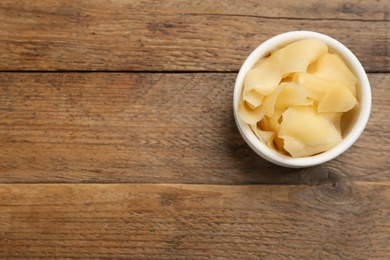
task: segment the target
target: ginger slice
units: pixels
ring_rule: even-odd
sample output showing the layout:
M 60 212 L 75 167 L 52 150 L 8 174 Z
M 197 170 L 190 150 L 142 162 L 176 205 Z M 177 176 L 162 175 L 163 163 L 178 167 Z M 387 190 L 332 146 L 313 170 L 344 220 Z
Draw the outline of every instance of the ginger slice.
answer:
M 292 72 L 305 72 L 308 66 L 316 60 L 322 55 L 328 51 L 328 46 L 321 41 L 314 39 L 303 39 L 288 45 L 274 52 L 267 58 L 263 60 L 247 73 L 244 82 L 244 93 L 246 93 L 253 89 L 254 89 L 259 93 L 265 96 L 270 95 L 275 89 L 277 87 L 284 76 Z
M 340 57 L 339 55 L 330 53 L 325 53 L 320 57 L 316 63 L 316 66 L 313 75 L 327 80 L 340 82 L 348 88 L 355 97 L 357 93 L 356 91 L 356 87 L 358 80 L 356 77 Z
M 309 145 L 320 144 L 339 139 L 339 135 L 335 127 L 331 121 L 317 113 L 314 106 L 292 106 L 285 111 L 282 115 L 282 121 L 280 125 L 280 129 L 279 133 L 281 136 L 286 135 L 293 137 L 300 140 Z
M 353 94 L 349 90 L 346 86 L 341 83 L 336 83 L 334 87 L 326 93 L 324 97 L 318 104 L 318 113 L 331 112 L 346 112 L 352 109 L 356 104 L 357 100 Z

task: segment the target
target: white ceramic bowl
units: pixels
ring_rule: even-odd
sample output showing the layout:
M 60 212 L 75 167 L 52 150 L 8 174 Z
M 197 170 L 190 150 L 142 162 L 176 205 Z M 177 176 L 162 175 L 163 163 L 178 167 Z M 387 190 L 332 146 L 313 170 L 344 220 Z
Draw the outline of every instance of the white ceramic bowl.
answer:
M 359 137 L 363 131 L 368 121 L 371 109 L 371 90 L 369 81 L 366 73 L 360 62 L 352 52 L 340 42 L 326 35 L 315 32 L 307 31 L 291 31 L 273 37 L 261 44 L 250 54 L 243 64 L 236 79 L 234 91 L 233 102 L 234 115 L 237 126 L 243 138 L 247 143 L 258 155 L 271 162 L 281 166 L 297 168 L 317 165 L 333 159 L 341 154 L 351 147 Z M 242 121 L 237 112 L 239 99 L 241 96 L 245 76 L 258 60 L 270 53 L 273 49 L 281 47 L 298 40 L 307 38 L 313 38 L 321 40 L 328 45 L 330 52 L 338 54 L 346 63 L 358 79 L 357 92 L 357 98 L 360 106 L 350 121 L 350 125 L 344 130 L 342 142 L 335 147 L 323 153 L 309 157 L 295 158 L 281 154 L 271 149 L 257 137 L 246 123 Z

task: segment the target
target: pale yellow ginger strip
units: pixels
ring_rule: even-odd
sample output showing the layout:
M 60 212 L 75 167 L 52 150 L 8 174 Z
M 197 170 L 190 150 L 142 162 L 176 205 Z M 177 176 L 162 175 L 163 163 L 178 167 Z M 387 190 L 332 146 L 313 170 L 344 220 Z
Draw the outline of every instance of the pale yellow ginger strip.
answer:
M 340 83 L 336 83 L 334 87 L 326 93 L 324 97 L 318 104 L 318 113 L 333 112 L 346 112 L 352 109 L 356 105 L 357 101 L 355 97 L 344 84 Z
M 307 157 L 315 155 L 326 151 L 332 148 L 337 145 L 340 141 L 335 141 L 317 145 L 308 145 L 300 141 L 299 140 L 289 136 L 285 136 L 283 140 L 284 140 L 284 148 L 291 156 L 296 158 L 299 157 Z
M 270 95 L 278 85 L 284 76 L 292 72 L 303 72 L 307 70 L 308 65 L 312 63 L 320 57 L 320 56 L 328 51 L 328 46 L 321 41 L 314 39 L 304 39 L 290 44 L 274 52 L 270 56 L 259 63 L 252 69 L 247 74 L 244 81 L 244 93 L 246 93 L 253 89 L 254 89 L 259 93 L 265 96 Z
M 281 68 L 274 64 L 271 58 L 267 58 L 260 64 L 256 68 L 249 70 L 245 77 L 244 84 L 244 93 L 247 93 L 252 90 L 256 90 L 259 93 L 265 96 L 271 94 L 274 90 L 274 89 L 279 83 L 282 77 Z
M 356 87 L 358 80 L 338 54 L 325 53 L 319 58 L 314 69 L 313 75 L 330 81 L 337 81 L 341 83 L 347 87 L 356 98 Z
M 275 108 L 280 109 L 284 109 L 290 106 L 297 105 L 309 105 L 313 103 L 313 102 L 307 99 L 307 92 L 305 87 L 300 84 L 297 84 L 293 82 L 289 83 L 289 85 L 288 83 L 280 93 L 275 103 Z
M 241 119 L 246 123 L 250 125 L 255 125 L 264 117 L 265 113 L 262 108 L 261 106 L 254 109 L 253 109 L 244 102 L 239 102 L 238 107 L 238 113 Z
M 311 74 L 309 73 L 303 72 L 299 72 L 301 73 L 295 73 L 292 80 L 293 81 L 305 87 L 306 91 L 307 97 L 318 101 L 322 100 L 326 93 L 327 92 L 334 87 L 335 83 L 335 81 L 327 80 Z
M 244 101 L 253 109 L 254 109 L 261 105 L 264 99 L 264 96 L 259 93 L 255 90 L 254 89 L 248 92 L 249 93 L 244 93 L 243 98 Z
M 281 135 L 287 135 L 298 139 L 309 145 L 320 144 L 339 139 L 339 135 L 333 124 L 327 119 L 316 112 L 316 108 L 313 106 L 294 106 L 289 108 L 283 113 L 281 125 L 279 133 Z
M 282 116 L 282 113 L 285 111 L 281 109 L 276 109 L 272 117 L 264 117 L 266 118 L 268 122 L 268 126 L 269 130 L 276 132 L 279 132 L 280 128 L 280 122 L 279 122 Z
M 341 136 L 341 118 L 344 113 L 340 112 L 331 112 L 327 113 L 321 113 L 321 116 L 325 118 L 330 121 L 334 125 L 336 129 L 339 133 Z
M 273 141 L 274 137 L 275 137 L 276 133 L 271 131 L 265 131 L 260 129 L 257 125 L 255 126 L 250 126 L 250 127 L 252 130 L 260 140 L 267 144 Z
M 275 132 L 271 131 L 266 131 L 262 130 L 257 126 L 250 126 L 252 130 L 260 140 L 266 144 L 270 148 L 283 154 L 286 154 L 286 152 L 283 147 L 284 143 L 283 139 L 279 138 Z
M 328 52 L 328 46 L 320 40 L 314 39 L 305 39 L 292 43 L 277 51 L 272 55 L 274 60 L 279 64 L 281 64 L 282 70 L 282 77 L 292 72 L 305 72 L 310 64 L 314 62 L 322 55 Z
M 266 116 L 270 117 L 274 114 L 275 108 L 275 104 L 279 96 L 279 95 L 282 91 L 289 83 L 281 83 L 281 84 L 277 86 L 277 88 L 273 91 L 271 95 L 267 96 L 264 100 L 262 106 Z

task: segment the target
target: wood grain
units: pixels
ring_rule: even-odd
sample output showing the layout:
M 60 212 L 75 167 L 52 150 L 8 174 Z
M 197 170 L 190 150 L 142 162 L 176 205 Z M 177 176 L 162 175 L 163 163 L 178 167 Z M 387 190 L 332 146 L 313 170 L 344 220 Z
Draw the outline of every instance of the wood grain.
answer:
M 0 70 L 35 70 L 129 71 L 237 71 L 248 54 L 263 41 L 274 35 L 291 30 L 312 30 L 327 34 L 339 40 L 352 50 L 361 61 L 366 70 L 372 72 L 389 72 L 389 36 L 390 24 L 388 19 L 389 1 L 381 0 L 372 5 L 370 1 L 332 1 L 326 4 L 315 1 L 298 2 L 294 1 L 252 2 L 231 0 L 222 4 L 218 1 L 174 1 L 167 5 L 154 1 L 81 1 L 71 0 L 35 2 L 25 1 L 2 0 L 0 4 Z
M 137 0 L 129 1 L 119 0 L 108 2 L 104 0 L 82 1 L 47 0 L 43 3 L 33 2 L 24 0 L 15 2 L 8 0 L 3 0 L 0 7 L 11 9 L 17 9 L 25 11 L 42 12 L 56 12 L 60 9 L 90 9 L 103 10 L 106 12 L 121 12 L 125 11 L 129 14 L 140 13 L 165 14 L 180 14 L 235 15 L 262 17 L 280 19 L 280 18 L 313 19 L 318 20 L 329 19 L 371 21 L 389 21 L 389 11 L 390 5 L 388 1 L 384 0 L 376 0 L 374 5 L 371 0 L 349 0 L 348 2 L 341 0 L 333 0 L 329 1 L 325 4 L 316 0 L 309 0 L 298 3 L 293 0 L 275 0 L 271 2 L 264 0 L 251 1 L 239 0 L 226 0 L 222 2 L 214 0 L 192 0 L 194 1 L 183 0 L 167 1 L 163 2 L 155 0 Z
M 184 0 L 172 1 L 163 4 L 159 1 L 153 0 L 145 0 L 141 1 L 134 1 L 130 3 L 123 1 L 117 3 L 123 8 L 127 8 L 133 11 L 140 11 L 154 13 L 189 13 L 215 15 L 214 14 L 251 16 L 276 18 L 317 19 L 315 20 L 330 19 L 350 20 L 389 21 L 390 2 L 383 0 L 376 1 L 374 6 L 373 1 L 365 0 L 354 0 L 350 1 L 336 0 L 328 1 L 327 4 L 314 0 L 303 1 L 299 3 L 292 0 L 276 0 L 271 2 L 266 0 L 250 1 L 241 0 L 211 1 L 200 0 L 190 1 Z
M 388 116 L 390 95 L 388 90 L 389 74 L 370 74 L 373 96 L 373 106 L 370 121 L 364 133 L 352 148 L 336 159 L 318 167 L 296 170 L 277 167 L 263 160 L 248 147 L 238 133 L 232 114 L 232 97 L 235 75 L 230 73 L 170 73 L 166 74 L 152 73 L 0 73 L 0 182 L 6 183 L 67 182 L 183 183 L 228 184 L 269 183 L 314 183 L 332 180 L 345 181 L 390 181 L 390 169 L 388 159 L 390 155 L 390 121 Z
M 237 186 L 104 184 L 100 185 L 83 184 L 77 185 L 0 185 L 1 202 L 0 207 L 0 258 L 80 258 L 98 259 L 102 258 L 119 259 L 249 259 L 257 258 L 268 259 L 306 259 L 314 257 L 321 259 L 390 259 L 390 200 L 390 187 L 388 183 L 336 183 L 316 186 L 270 185 Z
M 159 1 L 153 0 L 114 1 L 58 0 L 35 1 L 21 0 L 0 0 L 0 259 L 314 259 L 390 259 L 390 123 L 389 82 L 390 2 L 386 0 L 332 0 L 328 1 L 262 0 L 255 1 L 233 0 L 220 1 L 192 0 Z M 339 40 L 354 52 L 369 73 L 373 97 L 371 118 L 364 133 L 352 148 L 334 160 L 319 166 L 305 169 L 290 169 L 278 167 L 259 158 L 245 143 L 237 131 L 232 114 L 232 94 L 236 74 L 243 61 L 252 50 L 269 37 L 291 30 L 312 30 L 327 34 Z

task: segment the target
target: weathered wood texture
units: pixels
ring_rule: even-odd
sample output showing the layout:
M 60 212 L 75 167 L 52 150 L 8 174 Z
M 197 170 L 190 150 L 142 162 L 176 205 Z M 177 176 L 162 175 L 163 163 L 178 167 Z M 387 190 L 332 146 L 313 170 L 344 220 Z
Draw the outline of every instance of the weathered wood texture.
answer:
M 390 259 L 390 102 L 389 86 L 390 78 L 390 24 L 389 20 L 390 2 L 386 0 L 335 0 L 327 1 L 263 0 L 253 1 L 235 0 L 217 1 L 193 0 L 162 1 L 48 0 L 44 1 L 0 0 L 0 259 L 74 259 Z M 290 169 L 278 167 L 265 161 L 250 150 L 237 131 L 232 114 L 232 95 L 236 73 L 247 55 L 258 45 L 271 36 L 291 30 L 312 30 L 327 34 L 341 41 L 355 53 L 369 73 L 373 95 L 373 109 L 367 128 L 355 145 L 336 159 L 316 167 L 305 169 Z
M 136 185 L 132 184 L 116 185 L 54 185 L 0 185 L 0 258 L 49 258 L 172 259 L 275 259 L 390 259 L 390 187 L 388 183 L 336 183 L 313 186 L 254 185 L 250 186 L 165 185 Z
M 65 11 L 77 8 L 86 9 L 103 10 L 106 12 L 121 12 L 125 11 L 130 14 L 137 13 L 150 13 L 157 14 L 161 13 L 182 14 L 190 13 L 188 14 L 229 15 L 237 15 L 276 18 L 286 18 L 309 19 L 317 20 L 326 19 L 381 21 L 389 21 L 389 11 L 390 5 L 387 0 L 377 0 L 373 2 L 370 0 L 332 0 L 325 3 L 315 0 L 307 0 L 298 3 L 292 0 L 275 0 L 271 2 L 266 0 L 246 1 L 248 0 L 227 0 L 223 1 L 211 0 L 195 0 L 191 1 L 185 0 L 166 1 L 162 2 L 157 0 L 135 0 L 129 1 L 121 0 L 111 1 L 99 0 L 89 1 L 81 0 L 83 1 L 46 0 L 44 4 L 33 1 L 19 0 L 13 2 L 9 0 L 3 0 L 1 7 L 23 10 L 30 10 L 42 12 L 51 12 L 66 9 Z
M 81 1 L 77 0 L 27 1 L 1 0 L 0 5 L 0 70 L 52 70 L 147 71 L 237 71 L 245 58 L 255 47 L 270 37 L 286 31 L 297 30 L 312 30 L 327 34 L 341 41 L 354 52 L 368 71 L 389 72 L 389 36 L 390 24 L 388 15 L 390 4 L 388 0 L 381 0 L 374 3 L 370 1 L 333 1 L 325 3 L 318 1 L 301 1 L 298 6 L 296 1 L 261 1 L 257 3 L 248 1 L 174 1 L 167 3 L 159 1 Z
M 352 148 L 335 160 L 314 168 L 297 170 L 285 169 L 270 164 L 251 151 L 238 133 L 232 114 L 232 96 L 235 74 L 227 73 L 190 73 L 168 74 L 141 73 L 0 73 L 0 182 L 112 182 L 191 183 L 241 184 L 246 183 L 306 183 L 328 178 L 347 181 L 390 181 L 389 157 L 390 153 L 390 120 L 388 116 L 390 109 L 388 85 L 390 78 L 389 74 L 370 74 L 373 96 L 373 107 L 371 117 L 365 132 Z

